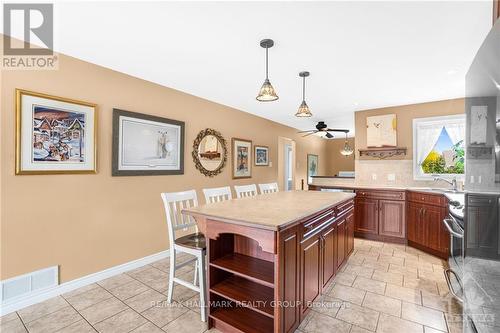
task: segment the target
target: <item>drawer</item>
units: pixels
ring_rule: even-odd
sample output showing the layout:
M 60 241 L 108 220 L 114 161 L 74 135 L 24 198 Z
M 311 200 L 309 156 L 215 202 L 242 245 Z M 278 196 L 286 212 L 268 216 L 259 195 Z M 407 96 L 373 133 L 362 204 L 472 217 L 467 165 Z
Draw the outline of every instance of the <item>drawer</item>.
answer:
M 354 200 L 350 200 L 340 205 L 335 208 L 336 214 L 337 217 L 346 213 L 350 210 L 354 208 Z
M 431 194 L 419 192 L 410 192 L 412 191 L 408 192 L 408 201 L 413 202 L 428 204 L 441 206 L 445 206 L 446 204 L 446 199 L 444 195 L 436 194 Z
M 471 206 L 489 206 L 495 203 L 497 199 L 495 196 L 479 195 L 469 195 L 468 198 L 468 205 Z
M 326 211 L 325 211 L 306 221 L 302 224 L 302 232 L 303 238 L 315 233 L 315 228 L 319 230 L 322 225 L 329 220 L 333 219 L 336 215 L 334 209 L 330 209 Z
M 405 200 L 405 191 L 380 190 L 356 190 L 355 193 L 356 193 L 356 197 L 361 198 L 377 199 L 398 200 Z

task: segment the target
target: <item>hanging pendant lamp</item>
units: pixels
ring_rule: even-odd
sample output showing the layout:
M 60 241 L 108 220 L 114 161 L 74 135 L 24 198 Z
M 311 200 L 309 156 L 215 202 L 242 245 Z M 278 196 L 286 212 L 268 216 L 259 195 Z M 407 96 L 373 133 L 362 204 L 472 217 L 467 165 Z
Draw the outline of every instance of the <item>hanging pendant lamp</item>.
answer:
M 353 150 L 349 145 L 347 139 L 347 133 L 345 133 L 346 136 L 344 146 L 340 153 L 345 156 L 348 156 L 353 154 Z
M 259 101 L 263 102 L 274 101 L 278 99 L 278 97 L 274 88 L 270 82 L 268 76 L 268 49 L 274 45 L 274 41 L 270 39 L 265 39 L 260 42 L 261 47 L 265 48 L 266 52 L 266 62 L 265 66 L 266 70 L 266 77 L 257 97 L 255 98 Z
M 305 100 L 305 78 L 309 76 L 310 74 L 309 72 L 305 71 L 299 73 L 299 77 L 302 77 L 303 81 L 303 96 L 302 101 L 295 116 L 298 117 L 311 117 L 312 115 L 308 106 Z

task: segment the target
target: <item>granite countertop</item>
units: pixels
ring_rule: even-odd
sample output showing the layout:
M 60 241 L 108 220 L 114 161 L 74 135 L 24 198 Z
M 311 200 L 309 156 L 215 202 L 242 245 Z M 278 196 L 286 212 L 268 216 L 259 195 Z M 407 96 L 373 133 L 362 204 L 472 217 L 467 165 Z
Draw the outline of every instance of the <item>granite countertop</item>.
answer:
M 354 198 L 355 193 L 308 191 L 286 191 L 259 195 L 249 198 L 234 199 L 216 203 L 204 205 L 183 210 L 184 214 L 202 216 L 224 222 L 248 226 L 275 231 L 284 229 L 286 227 L 292 225 L 300 220 L 320 211 L 336 205 L 347 200 Z

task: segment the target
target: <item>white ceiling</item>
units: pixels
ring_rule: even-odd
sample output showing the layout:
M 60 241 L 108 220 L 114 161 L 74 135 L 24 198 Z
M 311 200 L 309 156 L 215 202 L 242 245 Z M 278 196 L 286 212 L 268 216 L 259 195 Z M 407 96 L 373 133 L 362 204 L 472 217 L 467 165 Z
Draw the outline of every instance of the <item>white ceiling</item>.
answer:
M 354 111 L 359 110 L 460 97 L 464 96 L 464 76 L 476 52 L 491 26 L 491 1 L 451 2 L 352 2 L 234 2 L 230 3 L 198 2 L 60 3 L 55 6 L 56 50 L 72 56 L 279 122 L 300 129 L 309 129 L 319 120 L 325 120 L 330 127 L 354 129 Z M 273 38 L 276 44 L 270 51 L 270 79 L 280 98 L 277 102 L 266 103 L 256 102 L 255 97 L 264 79 L 264 50 L 258 45 L 262 38 Z M 293 116 L 301 102 L 301 82 L 297 74 L 304 69 L 312 72 L 307 82 L 307 101 L 313 114 L 312 119 L 298 119 Z

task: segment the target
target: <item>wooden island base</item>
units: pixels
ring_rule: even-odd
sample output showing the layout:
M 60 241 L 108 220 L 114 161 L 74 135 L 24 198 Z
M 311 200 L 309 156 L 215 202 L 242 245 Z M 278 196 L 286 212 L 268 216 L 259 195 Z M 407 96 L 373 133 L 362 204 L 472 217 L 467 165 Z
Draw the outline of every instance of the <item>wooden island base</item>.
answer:
M 223 332 L 294 332 L 309 311 L 314 302 L 334 276 L 354 248 L 354 195 L 345 193 L 320 193 L 321 204 L 316 201 L 304 208 L 307 215 L 293 221 L 280 222 L 275 227 L 254 223 L 228 220 L 227 216 L 215 217 L 213 212 L 185 211 L 195 217 L 207 239 L 208 271 L 209 328 L 214 327 Z M 283 196 L 291 196 L 284 192 L 267 196 L 271 208 L 273 200 L 288 200 Z M 297 191 L 295 195 L 313 198 L 307 193 L 315 193 Z M 253 199 L 243 199 L 245 203 L 251 205 Z M 324 205 L 325 199 L 331 204 Z M 232 204 L 226 204 L 226 208 Z

